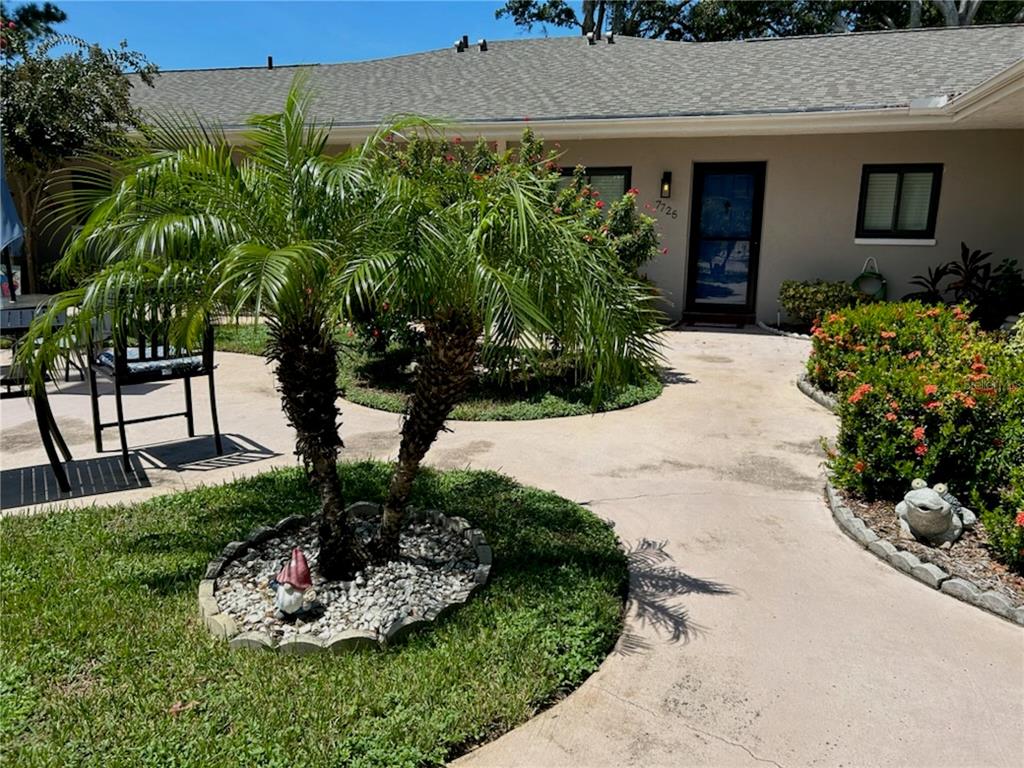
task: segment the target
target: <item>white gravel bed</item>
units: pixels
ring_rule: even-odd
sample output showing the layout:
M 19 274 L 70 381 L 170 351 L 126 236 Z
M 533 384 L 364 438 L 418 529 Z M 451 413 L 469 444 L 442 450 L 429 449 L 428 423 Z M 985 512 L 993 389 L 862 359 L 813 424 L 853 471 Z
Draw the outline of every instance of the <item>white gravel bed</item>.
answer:
M 442 608 L 453 602 L 453 596 L 472 588 L 477 560 L 473 549 L 460 534 L 442 529 L 429 522 L 412 522 L 407 524 L 400 537 L 400 559 L 380 566 L 370 566 L 357 573 L 353 582 L 327 581 L 318 572 L 315 522 L 259 544 L 226 565 L 216 581 L 214 594 L 219 608 L 233 618 L 239 630 L 265 632 L 277 641 L 298 635 L 325 640 L 340 631 L 361 630 L 382 634 L 396 620 L 407 616 L 420 617 L 430 608 Z M 322 609 L 291 621 L 279 618 L 268 583 L 288 560 L 294 546 L 301 547 L 307 559 L 318 604 Z M 357 534 L 367 540 L 374 530 L 368 522 L 356 522 Z

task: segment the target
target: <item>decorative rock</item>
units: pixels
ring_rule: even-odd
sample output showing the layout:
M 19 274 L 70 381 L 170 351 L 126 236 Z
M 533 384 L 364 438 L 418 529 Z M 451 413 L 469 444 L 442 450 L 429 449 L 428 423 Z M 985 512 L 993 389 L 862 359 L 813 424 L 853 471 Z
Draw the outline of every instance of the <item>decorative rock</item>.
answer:
M 279 643 L 277 647 L 278 652 L 283 654 L 298 655 L 304 655 L 322 652 L 325 647 L 323 643 L 315 638 L 290 636 L 286 638 Z
M 916 556 L 909 552 L 898 550 L 889 556 L 888 560 L 894 567 L 907 573 L 912 574 L 914 567 L 920 565 L 920 561 Z
M 347 653 L 363 648 L 378 647 L 377 634 L 361 630 L 347 630 L 331 635 L 324 645 L 327 650 L 333 653 Z
M 941 585 L 941 591 L 971 604 L 978 604 L 978 599 L 980 595 L 980 590 L 972 583 L 960 578 L 950 578 Z
M 396 619 L 388 628 L 384 634 L 384 642 L 389 645 L 393 644 L 404 638 L 411 632 L 418 628 L 425 626 L 428 622 L 421 618 L 410 616 Z
M 1011 620 L 1014 618 L 1014 606 L 1002 595 L 993 591 L 987 591 L 980 594 L 977 604 L 986 609 L 998 615 Z
M 1023 605 L 1015 609 L 1013 619 L 1017 624 L 1024 626 L 1024 605 Z
M 945 581 L 950 578 L 949 574 L 937 566 L 931 563 L 922 563 L 912 569 L 911 575 L 931 587 L 936 589 L 940 588 L 941 584 Z
M 887 560 L 892 555 L 898 551 L 894 545 L 887 541 L 879 538 L 878 540 L 867 545 L 867 549 L 880 558 Z
M 200 617 L 203 618 L 214 615 L 220 612 L 220 608 L 217 602 L 212 595 L 208 597 L 199 597 L 199 605 Z
M 215 580 L 211 579 L 204 579 L 200 581 L 198 589 L 198 597 L 201 601 L 204 598 L 213 598 Z
M 237 628 L 235 623 L 231 616 L 225 613 L 217 613 L 205 616 L 205 623 L 210 632 L 216 637 L 225 638 L 229 638 L 236 634 Z
M 227 560 L 232 559 L 246 550 L 248 546 L 247 542 L 239 541 L 234 541 L 226 545 L 223 551 L 223 557 Z
M 482 585 L 488 580 L 491 569 L 491 565 L 484 564 L 477 567 L 474 572 L 474 583 Z
M 469 522 L 464 518 L 455 516 L 447 518 L 447 526 L 449 531 L 458 534 L 464 533 L 470 526 Z
M 853 517 L 851 522 L 846 531 L 859 543 L 864 547 L 871 543 L 878 540 L 879 537 L 859 518 Z
M 480 529 L 472 528 L 465 532 L 464 537 L 474 547 L 485 541 L 483 532 Z
M 849 529 L 858 518 L 855 517 L 850 509 L 844 505 L 837 503 L 833 508 L 833 516 L 840 524 L 845 529 Z
M 252 531 L 248 537 L 248 542 L 251 546 L 259 544 L 277 536 L 279 532 L 275 528 L 264 526 L 260 526 Z
M 800 391 L 820 405 L 830 411 L 835 412 L 838 407 L 838 403 L 836 399 L 814 386 L 806 376 L 806 374 L 801 374 L 797 381 L 797 386 Z
M 491 565 L 492 561 L 492 549 L 489 545 L 485 544 L 476 544 L 474 549 L 479 563 L 482 565 Z
M 273 527 L 278 531 L 283 533 L 289 531 L 306 523 L 308 519 L 304 516 L 298 515 L 290 515 L 282 519 Z
M 229 643 L 229 647 L 233 649 L 240 649 L 244 648 L 253 649 L 274 650 L 274 644 L 270 636 L 264 632 L 249 631 L 241 633 L 230 639 Z
M 209 562 L 204 576 L 205 579 L 216 579 L 220 574 L 225 562 L 224 558 L 219 558 Z

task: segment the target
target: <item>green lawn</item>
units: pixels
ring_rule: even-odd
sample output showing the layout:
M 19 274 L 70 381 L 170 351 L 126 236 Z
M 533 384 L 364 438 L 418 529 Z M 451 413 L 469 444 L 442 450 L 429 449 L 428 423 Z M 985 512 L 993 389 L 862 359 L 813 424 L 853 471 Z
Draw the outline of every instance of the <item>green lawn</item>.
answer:
M 559 382 L 545 382 L 527 389 L 512 389 L 480 384 L 453 410 L 451 418 L 459 420 L 524 420 L 591 414 L 592 390 L 586 385 L 575 386 Z M 360 405 L 397 413 L 403 413 L 411 386 L 411 376 L 395 375 L 393 362 L 384 355 L 372 355 L 356 343 L 344 344 L 339 361 L 339 384 L 346 399 Z M 263 325 L 226 325 L 217 328 L 217 348 L 223 351 L 262 354 L 267 339 Z M 644 381 L 629 385 L 607 399 L 598 406 L 598 411 L 610 411 L 629 407 L 657 398 L 663 390 L 663 383 L 654 376 Z
M 484 530 L 496 556 L 490 584 L 462 609 L 393 649 L 340 656 L 283 657 L 263 652 L 233 651 L 210 635 L 197 617 L 196 588 L 206 564 L 227 542 L 291 513 L 312 513 L 316 503 L 299 471 L 288 469 L 218 487 L 182 492 L 134 505 L 78 509 L 0 520 L 2 648 L 0 687 L 0 764 L 15 766 L 434 766 L 525 721 L 593 673 L 620 633 L 627 564 L 610 529 L 589 512 L 558 496 L 521 486 L 498 474 L 477 472 L 426 473 L 417 483 L 413 503 L 464 516 Z M 366 461 L 342 467 L 348 499 L 382 500 L 389 467 Z

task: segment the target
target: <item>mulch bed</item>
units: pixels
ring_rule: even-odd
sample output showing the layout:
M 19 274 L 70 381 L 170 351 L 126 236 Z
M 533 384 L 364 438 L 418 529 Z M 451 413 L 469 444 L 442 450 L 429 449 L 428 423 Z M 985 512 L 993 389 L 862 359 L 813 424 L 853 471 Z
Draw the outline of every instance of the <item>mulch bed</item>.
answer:
M 938 549 L 912 539 L 901 538 L 899 525 L 895 511 L 896 501 L 881 501 L 869 502 L 846 496 L 844 500 L 854 514 L 861 518 L 880 537 L 886 539 L 899 548 L 910 552 L 923 561 L 932 563 L 954 576 L 971 581 L 983 590 L 993 590 L 1005 596 L 1015 604 L 1024 604 L 1024 575 L 1010 569 L 995 559 L 988 544 L 986 530 L 980 521 L 971 529 L 965 529 L 962 537 L 947 550 Z

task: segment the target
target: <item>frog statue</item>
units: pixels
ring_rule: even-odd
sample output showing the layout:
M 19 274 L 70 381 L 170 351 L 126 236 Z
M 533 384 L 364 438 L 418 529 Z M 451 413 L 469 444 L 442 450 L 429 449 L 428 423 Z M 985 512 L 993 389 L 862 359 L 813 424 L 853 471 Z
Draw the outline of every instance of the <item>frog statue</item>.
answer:
M 962 505 L 956 497 L 951 494 L 945 484 L 939 483 L 930 488 L 923 479 L 917 478 L 912 483 L 912 488 L 896 508 L 902 536 L 906 538 L 915 538 L 929 544 L 943 548 L 948 548 L 960 538 L 965 527 L 970 528 L 975 524 L 976 518 L 973 512 Z

